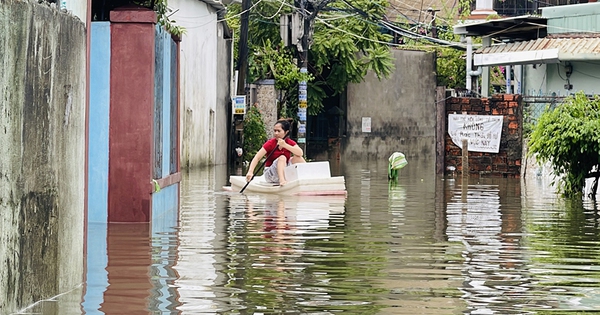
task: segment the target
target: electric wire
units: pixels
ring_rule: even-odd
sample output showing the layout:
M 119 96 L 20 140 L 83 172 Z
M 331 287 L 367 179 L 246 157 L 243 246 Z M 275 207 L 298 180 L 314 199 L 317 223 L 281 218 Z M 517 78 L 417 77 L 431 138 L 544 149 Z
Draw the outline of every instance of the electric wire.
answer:
M 248 9 L 238 13 L 229 17 L 223 18 L 224 19 L 217 20 L 217 22 L 221 22 L 226 21 L 239 17 L 245 13 L 250 11 L 264 0 L 259 0 L 249 8 Z M 278 0 L 283 2 L 285 2 L 282 0 Z
M 283 7 L 286 3 L 286 2 L 282 0 L 281 2 L 281 6 L 279 8 L 276 13 L 269 17 L 267 17 L 263 15 L 261 14 L 263 13 L 257 12 L 261 17 L 268 19 L 272 19 L 280 13 Z
M 428 36 L 422 35 L 412 32 L 409 30 L 405 30 L 388 22 L 382 20 L 381 22 L 389 23 L 385 27 L 394 33 L 414 39 L 423 39 L 428 40 L 442 46 L 457 47 L 461 49 L 465 49 L 464 44 L 450 42 L 436 39 Z M 331 28 L 333 28 L 360 39 L 373 41 L 379 43 L 385 43 L 382 41 L 369 39 L 365 37 L 336 27 L 326 22 L 329 20 L 341 19 L 350 17 L 361 18 L 355 14 L 353 15 L 347 15 L 336 18 L 328 19 L 318 18 L 319 22 L 324 24 Z M 230 20 L 236 18 L 253 9 L 263 1 L 259 0 L 248 9 L 226 18 L 216 20 L 216 23 Z M 273 15 L 274 18 L 281 10 L 285 6 L 295 9 L 299 9 L 284 1 L 286 0 L 278 0 L 281 4 L 277 14 Z M 194 29 L 203 27 L 213 22 L 213 20 L 197 25 L 186 26 L 186 29 Z M 399 44 L 394 44 L 386 41 L 386 45 L 397 46 L 409 46 L 411 45 Z M 428 48 L 432 47 L 436 47 L 436 45 L 419 45 L 418 47 Z M 266 17 L 259 12 L 259 15 L 265 18 L 273 18 L 271 17 Z M 372 21 L 362 20 L 372 23 Z M 349 5 L 345 0 L 344 2 Z M 355 9 L 351 4 L 350 6 Z M 389 26 L 392 25 L 393 29 Z

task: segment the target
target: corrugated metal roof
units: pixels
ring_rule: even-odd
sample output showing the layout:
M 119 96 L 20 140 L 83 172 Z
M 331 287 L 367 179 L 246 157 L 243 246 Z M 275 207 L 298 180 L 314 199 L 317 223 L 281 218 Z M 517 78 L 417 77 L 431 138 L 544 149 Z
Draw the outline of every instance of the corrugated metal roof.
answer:
M 560 60 L 600 60 L 600 37 L 597 33 L 592 36 L 552 37 L 541 38 L 536 40 L 510 43 L 503 45 L 496 45 L 488 47 L 484 47 L 477 50 L 475 54 L 493 54 L 519 52 L 548 50 L 553 49 L 558 49 L 558 55 Z

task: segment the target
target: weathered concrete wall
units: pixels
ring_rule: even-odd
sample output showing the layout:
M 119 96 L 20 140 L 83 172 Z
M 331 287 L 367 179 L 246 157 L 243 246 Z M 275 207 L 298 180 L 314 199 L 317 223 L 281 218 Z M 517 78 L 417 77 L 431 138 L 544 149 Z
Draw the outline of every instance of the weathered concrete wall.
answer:
M 519 95 L 496 94 L 489 98 L 450 98 L 446 100 L 446 120 L 451 113 L 474 115 L 504 115 L 499 153 L 469 152 L 469 173 L 487 176 L 504 177 L 521 177 L 521 160 L 523 151 L 522 136 L 522 123 L 523 119 L 521 102 L 523 98 Z M 459 172 L 463 171 L 462 158 L 462 149 L 453 142 L 448 133 L 446 133 L 446 152 L 445 157 L 446 171 L 448 166 L 453 166 Z
M 85 131 L 85 64 L 86 40 L 84 24 L 77 18 L 33 1 L 2 0 L 0 6 L 0 107 L 0 311 L 10 313 L 33 302 L 53 296 L 71 289 L 82 282 L 83 270 L 83 242 Z
M 277 110 L 277 94 L 278 92 L 275 87 L 275 80 L 263 80 L 250 85 L 251 102 L 250 100 L 252 106 L 256 106 L 259 110 L 267 133 L 267 138 L 273 138 L 273 125 L 278 121 Z
M 172 17 L 178 24 L 186 28 L 186 32 L 183 36 L 180 46 L 180 75 L 181 137 L 181 168 L 193 168 L 206 165 L 216 164 L 219 156 L 218 162 L 226 163 L 228 132 L 221 132 L 227 127 L 227 120 L 222 120 L 226 115 L 222 114 L 222 110 L 228 110 L 229 98 L 223 100 L 224 90 L 229 91 L 229 81 L 225 82 L 222 75 L 230 71 L 230 55 L 222 53 L 224 42 L 223 33 L 217 21 L 219 18 L 215 8 L 202 1 L 174 0 L 168 2 L 174 10 Z
M 348 105 L 347 114 L 347 136 L 342 143 L 342 160 L 357 158 L 382 159 L 387 161 L 390 154 L 396 151 L 404 153 L 409 161 L 413 159 L 426 159 L 435 163 L 436 89 L 435 63 L 434 55 L 429 52 L 394 50 L 396 71 L 387 79 L 379 81 L 371 72 L 361 84 L 351 84 L 348 89 L 347 98 Z M 371 117 L 371 133 L 362 131 L 362 117 Z

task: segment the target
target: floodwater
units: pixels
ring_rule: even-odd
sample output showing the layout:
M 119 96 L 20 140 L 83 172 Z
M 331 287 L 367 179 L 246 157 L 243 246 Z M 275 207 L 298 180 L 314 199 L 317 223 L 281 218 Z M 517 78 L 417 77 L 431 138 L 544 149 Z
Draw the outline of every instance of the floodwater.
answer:
M 77 289 L 24 310 L 24 314 L 392 314 L 588 314 L 600 309 L 600 216 L 594 203 L 566 201 L 556 195 L 549 182 L 534 176 L 531 180 L 470 178 L 467 183 L 459 178 L 435 178 L 431 162 L 409 162 L 396 185 L 388 183 L 385 164 L 358 162 L 333 168 L 334 173 L 345 174 L 348 197 L 282 197 L 222 192 L 221 187 L 226 184 L 227 170 L 221 167 L 196 171 L 183 176 L 179 224 L 154 234 L 147 225 L 112 225 L 89 228 L 108 238 L 105 256 L 88 261 L 88 269 L 99 270 L 91 279 L 106 278 L 106 282 L 89 280 Z M 107 268 L 93 268 L 99 264 Z

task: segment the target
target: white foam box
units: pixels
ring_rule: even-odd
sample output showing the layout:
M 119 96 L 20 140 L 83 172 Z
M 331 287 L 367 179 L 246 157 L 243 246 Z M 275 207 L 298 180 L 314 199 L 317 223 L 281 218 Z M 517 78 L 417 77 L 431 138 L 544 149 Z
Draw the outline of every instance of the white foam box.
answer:
M 330 178 L 331 176 L 330 169 L 328 160 L 321 162 L 313 162 L 293 164 L 286 167 L 285 172 L 285 177 L 287 181 L 291 181 L 299 179 L 309 179 Z

